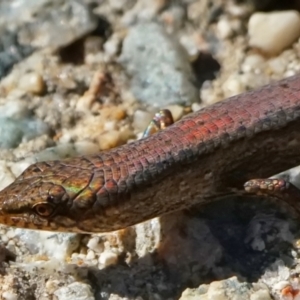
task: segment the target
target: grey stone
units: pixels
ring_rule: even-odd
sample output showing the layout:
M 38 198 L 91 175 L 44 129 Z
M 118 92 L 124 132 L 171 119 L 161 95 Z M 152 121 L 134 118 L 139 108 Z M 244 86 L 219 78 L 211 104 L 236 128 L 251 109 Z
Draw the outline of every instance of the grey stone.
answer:
M 13 148 L 17 146 L 24 140 L 30 140 L 36 137 L 48 132 L 48 127 L 45 123 L 40 120 L 31 118 L 27 118 L 20 120 L 4 117 L 0 117 L 0 148 Z
M 124 41 L 122 53 L 120 60 L 126 69 L 127 73 L 132 77 L 132 90 L 135 96 L 138 100 L 156 105 L 160 107 L 173 103 L 190 104 L 199 100 L 198 91 L 195 84 L 195 80 L 188 58 L 187 54 L 183 48 L 175 38 L 166 33 L 163 27 L 156 23 L 144 23 L 132 28 Z
M 88 5 L 78 0 L 58 0 L 52 1 L 48 0 L 38 1 L 30 1 L 24 0 L 18 2 L 18 6 L 12 1 L 3 1 L 0 5 L 0 79 L 8 73 L 14 65 L 28 56 L 37 48 L 46 47 L 51 46 L 53 49 L 65 46 L 80 38 L 95 29 L 97 25 L 97 20 Z

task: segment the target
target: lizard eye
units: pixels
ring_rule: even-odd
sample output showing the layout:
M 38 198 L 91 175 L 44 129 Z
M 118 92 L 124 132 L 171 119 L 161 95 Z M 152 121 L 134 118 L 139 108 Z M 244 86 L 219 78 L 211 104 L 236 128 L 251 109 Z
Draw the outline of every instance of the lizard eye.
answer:
M 50 217 L 54 210 L 54 208 L 51 204 L 43 202 L 42 203 L 38 203 L 36 204 L 32 207 L 35 213 L 41 217 Z

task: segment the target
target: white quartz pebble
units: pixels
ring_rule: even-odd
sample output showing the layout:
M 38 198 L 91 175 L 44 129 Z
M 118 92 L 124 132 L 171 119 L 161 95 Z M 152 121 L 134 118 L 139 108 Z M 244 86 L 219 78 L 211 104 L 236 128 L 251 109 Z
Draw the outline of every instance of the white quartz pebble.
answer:
M 251 47 L 260 49 L 267 54 L 272 55 L 279 53 L 284 49 L 290 46 L 296 39 L 300 37 L 300 16 L 298 12 L 290 10 L 292 11 L 286 11 L 267 13 L 257 13 L 253 14 L 249 20 L 248 27 L 249 39 L 250 37 L 249 43 Z

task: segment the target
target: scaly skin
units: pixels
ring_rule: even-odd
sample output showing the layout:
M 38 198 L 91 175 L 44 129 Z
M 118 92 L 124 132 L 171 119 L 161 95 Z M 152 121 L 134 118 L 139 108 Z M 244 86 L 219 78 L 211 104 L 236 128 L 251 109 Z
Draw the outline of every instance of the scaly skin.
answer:
M 187 208 L 194 204 L 221 199 L 222 196 L 243 191 L 243 184 L 251 178 L 264 178 L 300 164 L 300 76 L 295 76 L 261 88 L 256 91 L 245 93 L 228 99 L 192 114 L 164 130 L 147 138 L 92 156 L 86 156 L 58 161 L 40 162 L 31 166 L 9 186 L 0 192 L 0 223 L 20 227 L 57 231 L 80 232 L 105 232 L 119 229 L 177 210 Z

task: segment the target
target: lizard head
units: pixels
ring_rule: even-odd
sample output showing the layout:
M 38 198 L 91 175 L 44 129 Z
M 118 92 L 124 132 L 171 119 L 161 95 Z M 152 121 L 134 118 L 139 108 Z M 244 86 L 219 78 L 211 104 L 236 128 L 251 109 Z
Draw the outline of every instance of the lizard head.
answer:
M 114 179 L 111 166 L 98 163 L 96 167 L 92 164 L 84 168 L 80 167 L 80 158 L 73 158 L 69 160 L 41 162 L 32 165 L 21 174 L 15 181 L 0 192 L 0 223 L 14 227 L 65 232 L 96 233 L 118 230 L 138 223 L 155 216 L 164 209 L 153 205 L 153 209 L 149 209 L 157 195 L 156 190 L 152 189 L 152 185 L 147 186 L 142 184 L 138 188 L 134 177 L 126 176 L 124 181 Z M 121 174 L 120 164 L 114 168 L 117 176 Z M 123 172 L 128 172 L 124 165 Z M 110 163 L 109 157 L 105 160 Z M 159 202 L 163 205 L 163 200 Z M 138 178 L 141 183 L 144 182 Z
M 76 223 L 80 220 L 79 209 L 74 210 L 74 198 L 85 189 L 91 176 L 83 173 L 78 174 L 76 173 L 70 185 L 70 176 L 66 176 L 63 172 L 52 166 L 51 163 L 39 163 L 32 165 L 28 168 L 11 184 L 1 191 L 0 196 L 0 223 L 10 226 L 32 229 L 74 232 L 80 232 Z M 56 170 L 55 173 L 50 170 Z

